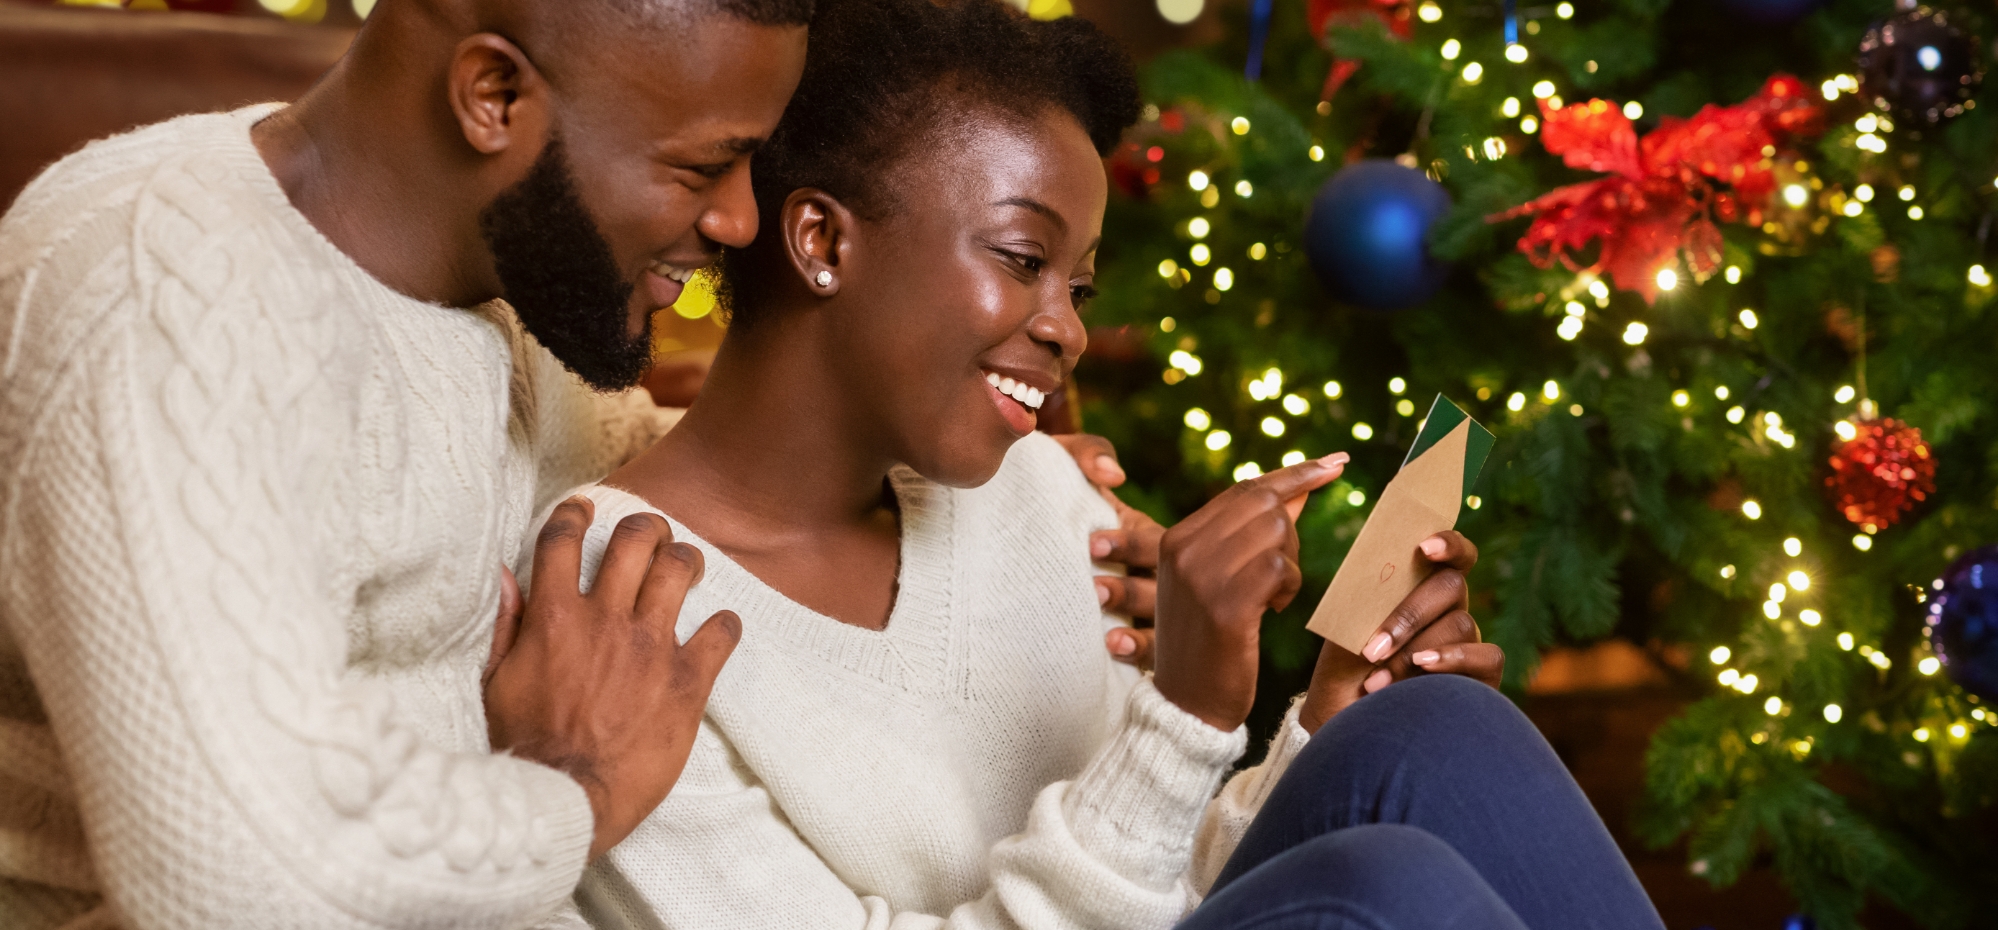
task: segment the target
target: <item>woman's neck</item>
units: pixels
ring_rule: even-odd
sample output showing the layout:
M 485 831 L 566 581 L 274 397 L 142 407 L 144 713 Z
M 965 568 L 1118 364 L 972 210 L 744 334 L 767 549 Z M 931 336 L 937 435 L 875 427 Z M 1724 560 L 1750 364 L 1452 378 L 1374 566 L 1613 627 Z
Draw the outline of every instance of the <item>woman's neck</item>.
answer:
M 768 331 L 734 332 L 724 344 L 697 399 L 680 423 L 654 446 L 606 479 L 670 514 L 778 591 L 817 611 L 858 626 L 882 630 L 892 607 L 899 552 L 899 524 L 892 497 L 883 484 L 895 460 L 882 453 L 852 405 L 842 404 L 829 388 L 837 381 L 807 334 L 781 332 L 778 327 L 811 325 L 783 315 L 759 324 Z

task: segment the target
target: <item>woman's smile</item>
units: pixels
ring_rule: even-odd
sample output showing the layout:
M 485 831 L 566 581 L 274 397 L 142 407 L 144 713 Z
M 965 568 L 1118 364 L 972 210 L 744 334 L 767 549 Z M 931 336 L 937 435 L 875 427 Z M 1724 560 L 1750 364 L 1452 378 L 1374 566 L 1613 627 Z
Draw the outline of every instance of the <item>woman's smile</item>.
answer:
M 985 379 L 989 387 L 992 400 L 1016 435 L 1025 436 L 1033 431 L 1037 423 L 1036 411 L 1041 407 L 1052 384 L 1047 391 L 1030 384 L 1024 379 L 984 368 Z

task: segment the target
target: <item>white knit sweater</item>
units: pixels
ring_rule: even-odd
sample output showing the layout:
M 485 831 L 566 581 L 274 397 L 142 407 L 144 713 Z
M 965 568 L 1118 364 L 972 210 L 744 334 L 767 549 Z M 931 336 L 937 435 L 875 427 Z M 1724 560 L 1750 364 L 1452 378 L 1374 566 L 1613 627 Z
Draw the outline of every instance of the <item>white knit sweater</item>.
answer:
M 513 561 L 531 518 L 555 492 L 600 475 L 662 432 L 668 421 L 638 397 L 596 399 L 516 331 L 503 304 L 464 311 L 415 301 L 390 290 L 353 264 L 292 207 L 248 138 L 249 127 L 274 106 L 178 119 L 88 146 L 39 177 L 0 223 L 0 927 L 48 927 L 95 907 L 76 927 L 502 927 L 535 924 L 562 909 L 582 870 L 593 822 L 581 788 L 554 769 L 489 752 L 478 678 L 488 651 L 502 563 Z
M 1093 596 L 1087 534 L 1117 521 L 1058 443 L 1036 434 L 1016 444 L 995 478 L 975 490 L 946 489 L 899 467 L 890 478 L 902 512 L 898 595 L 885 631 L 870 631 L 817 614 L 773 590 L 675 520 L 674 533 L 704 551 L 707 569 L 679 616 L 682 639 L 717 609 L 733 609 L 744 621 L 743 640 L 717 681 L 692 759 L 668 800 L 585 879 L 585 913 L 598 927 L 749 928 L 1163 928 L 1178 920 L 1211 882 L 1274 783 L 1307 739 L 1292 713 L 1263 765 L 1236 776 L 1217 800 L 1214 792 L 1243 749 L 1243 732 L 1221 733 L 1166 701 L 1149 682 L 1110 660 L 1102 640 L 1106 620 Z M 586 541 L 584 578 L 592 578 L 611 529 L 626 515 L 655 509 L 625 491 L 597 485 L 595 524 Z

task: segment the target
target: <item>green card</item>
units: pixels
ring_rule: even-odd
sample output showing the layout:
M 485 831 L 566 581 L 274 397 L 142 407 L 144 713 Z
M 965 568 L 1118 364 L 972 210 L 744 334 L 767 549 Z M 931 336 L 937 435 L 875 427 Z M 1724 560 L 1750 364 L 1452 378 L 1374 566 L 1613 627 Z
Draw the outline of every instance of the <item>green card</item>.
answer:
M 1494 435 L 1439 392 L 1434 400 L 1420 431 L 1403 463 L 1405 467 L 1447 435 L 1460 424 L 1468 420 L 1470 426 L 1466 441 L 1463 480 L 1463 494 L 1467 496 L 1472 492 L 1482 467 L 1495 443 Z

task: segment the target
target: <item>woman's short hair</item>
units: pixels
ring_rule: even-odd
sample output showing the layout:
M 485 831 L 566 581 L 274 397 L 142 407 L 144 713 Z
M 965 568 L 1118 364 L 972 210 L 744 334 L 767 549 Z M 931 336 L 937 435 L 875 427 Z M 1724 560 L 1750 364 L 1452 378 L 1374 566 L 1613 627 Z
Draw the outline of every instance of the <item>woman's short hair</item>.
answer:
M 736 327 L 755 322 L 763 287 L 785 264 L 775 216 L 791 192 L 803 187 L 824 190 L 864 217 L 877 218 L 897 211 L 896 168 L 946 142 L 967 119 L 1014 118 L 1031 121 L 1054 107 L 1072 114 L 1101 154 L 1107 154 L 1141 111 L 1139 90 L 1129 56 L 1094 25 L 1074 17 L 1039 22 L 996 0 L 818 0 L 809 32 L 807 58 L 800 85 L 768 143 L 754 156 L 751 175 L 762 222 L 758 240 L 746 249 L 726 249 L 721 266 L 722 307 Z

